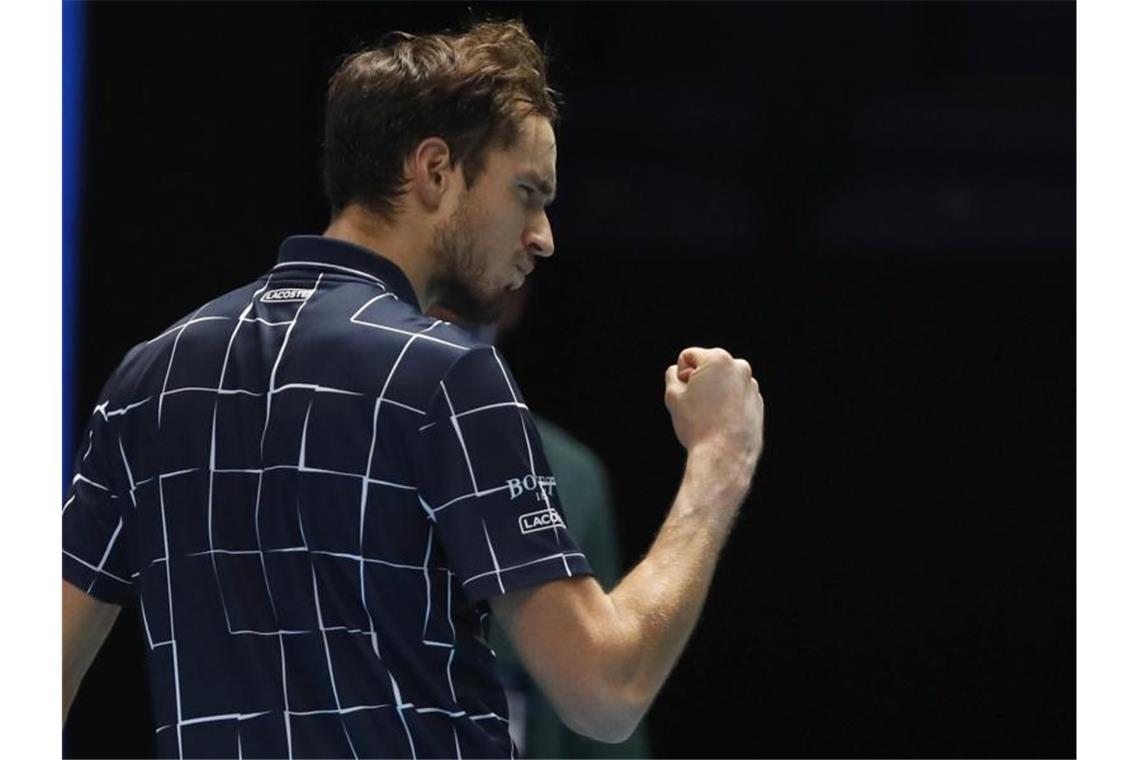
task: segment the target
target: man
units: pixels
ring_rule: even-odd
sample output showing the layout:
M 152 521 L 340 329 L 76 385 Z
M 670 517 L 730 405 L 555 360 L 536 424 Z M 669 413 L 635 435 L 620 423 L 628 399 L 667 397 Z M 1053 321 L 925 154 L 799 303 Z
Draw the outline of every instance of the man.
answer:
M 555 106 L 545 80 L 545 60 L 519 22 L 478 24 L 462 35 L 402 36 L 345 60 L 331 81 L 326 112 L 325 178 L 333 219 L 323 236 L 289 237 L 266 276 L 203 305 L 165 332 L 131 350 L 105 386 L 79 449 L 73 486 L 63 508 L 63 715 L 122 604 L 139 595 L 161 756 L 512 757 L 506 704 L 484 636 L 490 612 L 501 622 L 529 671 L 569 727 L 591 738 L 615 743 L 630 735 L 661 687 L 693 629 L 731 523 L 749 487 L 762 446 L 763 404 L 748 364 L 719 349 L 687 348 L 665 374 L 665 401 L 688 462 L 675 502 L 649 554 L 607 595 L 565 529 L 557 486 L 520 392 L 498 352 L 421 311 L 439 303 L 471 322 L 489 322 L 554 242 L 545 208 L 555 194 Z

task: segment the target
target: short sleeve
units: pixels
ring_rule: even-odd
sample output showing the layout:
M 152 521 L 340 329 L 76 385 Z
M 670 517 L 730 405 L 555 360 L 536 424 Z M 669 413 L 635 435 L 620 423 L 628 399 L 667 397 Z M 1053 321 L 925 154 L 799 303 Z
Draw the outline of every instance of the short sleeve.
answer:
M 567 531 L 556 482 L 544 454 L 539 433 L 508 368 L 492 346 L 472 348 L 453 365 L 435 393 L 424 425 L 419 429 L 416 450 L 417 481 L 423 506 L 432 520 L 453 572 L 459 577 L 467 597 L 472 604 L 515 589 L 582 574 L 593 574 L 588 562 Z
M 133 532 L 134 517 L 130 491 L 123 495 L 116 485 L 124 480 L 109 462 L 122 462 L 118 442 L 104 404 L 94 411 L 84 432 L 76 458 L 72 481 L 62 511 L 63 578 L 100 601 L 123 605 L 132 601 L 135 591 L 129 537 Z

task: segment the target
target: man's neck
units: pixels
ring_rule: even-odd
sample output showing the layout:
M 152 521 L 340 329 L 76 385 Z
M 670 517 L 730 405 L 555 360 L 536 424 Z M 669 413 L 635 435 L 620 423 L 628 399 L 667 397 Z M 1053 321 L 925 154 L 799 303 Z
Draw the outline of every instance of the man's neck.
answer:
M 428 301 L 427 285 L 431 276 L 431 264 L 426 253 L 429 242 L 416 232 L 416 225 L 401 224 L 399 228 L 387 224 L 358 206 L 352 205 L 344 209 L 324 232 L 323 236 L 355 244 L 382 256 L 397 265 L 408 279 L 422 308 L 426 311 L 431 305 Z

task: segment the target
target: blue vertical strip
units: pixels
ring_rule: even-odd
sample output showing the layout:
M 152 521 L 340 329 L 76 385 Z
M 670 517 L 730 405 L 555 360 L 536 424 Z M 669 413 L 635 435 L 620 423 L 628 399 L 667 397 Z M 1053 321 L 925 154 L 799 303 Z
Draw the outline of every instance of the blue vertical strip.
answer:
M 75 448 L 74 412 L 76 401 L 75 364 L 75 309 L 78 273 L 83 171 L 81 150 L 84 125 L 84 92 L 85 4 L 79 0 L 63 0 L 62 9 L 62 263 L 62 410 L 61 425 L 63 490 L 65 495 L 69 485 Z M 63 758 L 72 756 L 68 734 L 63 730 L 61 746 Z
M 62 8 L 62 215 L 62 468 L 64 493 L 69 485 L 76 443 L 76 433 L 74 427 L 76 384 L 75 320 L 82 207 L 82 139 L 84 123 L 84 101 L 85 3 L 78 0 L 64 0 Z

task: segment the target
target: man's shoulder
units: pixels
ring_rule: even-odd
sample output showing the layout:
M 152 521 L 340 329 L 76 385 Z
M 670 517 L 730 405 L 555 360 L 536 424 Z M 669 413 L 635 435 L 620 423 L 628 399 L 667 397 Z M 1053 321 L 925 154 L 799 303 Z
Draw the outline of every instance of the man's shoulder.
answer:
M 505 360 L 493 345 L 467 339 L 465 349 L 461 354 L 449 356 L 446 365 L 437 367 L 432 377 L 434 384 L 429 405 L 434 415 L 444 414 L 459 419 L 487 410 L 504 413 L 513 408 L 526 409 L 524 397 Z M 477 422 L 475 416 L 468 421 L 477 426 L 490 418 L 480 415 Z
M 449 322 L 425 315 L 413 305 L 402 301 L 391 292 L 384 291 L 364 294 L 370 296 L 358 304 L 353 298 L 350 318 L 332 325 L 339 331 L 347 335 L 358 336 L 362 339 L 401 347 L 415 345 L 417 351 L 427 348 L 457 356 L 480 344 L 465 331 Z
M 456 325 L 425 315 L 414 306 L 394 299 L 377 297 L 352 310 L 350 318 L 323 320 L 318 327 L 325 340 L 332 340 L 352 354 L 360 356 L 363 363 L 374 360 L 389 366 L 394 358 L 398 358 L 400 366 L 407 371 L 417 370 L 426 375 L 438 374 L 440 380 L 462 356 L 483 346 Z
M 195 343 L 208 336 L 214 339 L 210 343 L 223 345 L 240 318 L 244 307 L 260 285 L 259 280 L 238 287 L 204 303 L 195 309 L 182 315 L 148 337 L 134 344 L 124 355 L 107 380 L 98 403 L 115 407 L 141 403 L 149 394 L 158 393 L 164 379 L 169 380 L 168 366 L 172 361 L 175 350 L 182 355 L 193 354 Z
M 425 315 L 414 305 L 382 293 L 375 293 L 364 299 L 346 297 L 339 303 L 316 304 L 306 327 L 298 327 L 296 350 L 310 359 L 320 357 L 320 367 L 312 368 L 319 376 L 334 372 L 353 383 L 353 387 L 371 387 L 386 398 L 425 411 L 451 377 L 457 385 L 468 386 L 479 379 L 488 377 L 503 386 L 503 371 L 493 347 L 476 339 L 468 331 L 452 323 Z
M 403 323 L 396 374 L 403 385 L 415 385 L 430 398 L 442 393 L 445 385 L 454 394 L 464 395 L 474 385 L 485 385 L 488 381 L 503 384 L 503 369 L 495 349 L 489 344 L 476 340 L 465 330 L 453 324 L 417 313 Z

